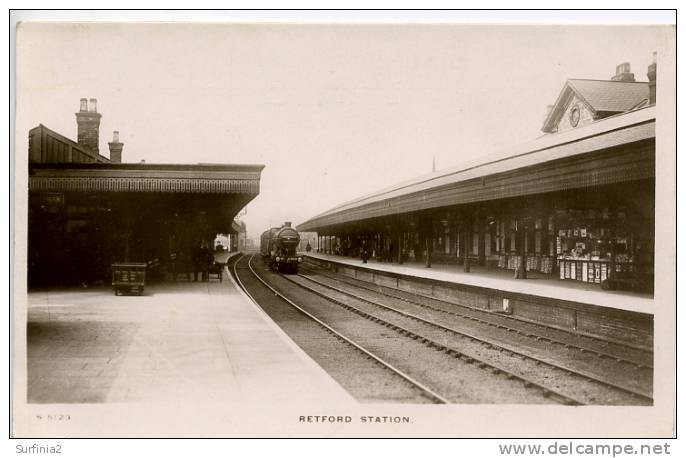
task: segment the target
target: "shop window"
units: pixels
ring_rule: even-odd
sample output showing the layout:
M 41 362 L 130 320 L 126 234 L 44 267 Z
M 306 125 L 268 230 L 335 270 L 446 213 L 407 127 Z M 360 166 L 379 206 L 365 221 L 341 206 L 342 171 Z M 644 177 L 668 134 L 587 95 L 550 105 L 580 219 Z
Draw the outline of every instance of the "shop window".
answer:
M 652 277 L 652 272 L 646 269 L 645 256 L 639 256 L 634 240 L 641 225 L 637 224 L 633 230 L 628 223 L 631 219 L 622 206 L 613 209 L 608 207 L 581 210 L 577 209 L 557 210 L 556 250 L 560 278 L 593 283 L 600 283 L 607 278 L 611 271 L 639 276 Z M 651 255 L 647 264 L 653 265 Z

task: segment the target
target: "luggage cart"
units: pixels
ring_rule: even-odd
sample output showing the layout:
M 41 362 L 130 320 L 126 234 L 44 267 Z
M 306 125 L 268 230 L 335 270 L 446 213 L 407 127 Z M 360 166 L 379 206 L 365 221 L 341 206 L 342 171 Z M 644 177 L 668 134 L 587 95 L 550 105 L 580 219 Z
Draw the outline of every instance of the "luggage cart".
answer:
M 140 296 L 144 291 L 147 263 L 112 263 L 112 285 L 116 295 L 129 294 L 135 294 Z
M 221 262 L 214 261 L 213 263 L 209 265 L 207 277 L 208 281 L 211 279 L 212 275 L 216 275 L 221 284 L 222 281 L 223 283 L 223 273 L 225 265 L 224 263 L 219 263 Z

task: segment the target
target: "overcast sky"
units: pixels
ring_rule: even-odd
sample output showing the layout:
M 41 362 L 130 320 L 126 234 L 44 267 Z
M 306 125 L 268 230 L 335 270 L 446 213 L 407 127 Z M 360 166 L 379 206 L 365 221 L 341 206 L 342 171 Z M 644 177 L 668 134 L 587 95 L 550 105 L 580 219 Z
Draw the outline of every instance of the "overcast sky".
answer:
M 171 163 L 242 163 L 265 164 L 259 196 L 249 204 L 244 219 L 252 236 L 287 219 L 299 223 L 340 203 L 431 171 L 433 156 L 438 170 L 486 156 L 538 137 L 547 105 L 553 104 L 567 78 L 610 79 L 617 64 L 628 61 L 638 81 L 644 81 L 654 51 L 663 46 L 666 28 L 642 26 L 580 26 L 340 25 L 216 25 L 24 24 L 18 35 L 17 64 L 17 150 L 26 151 L 27 130 L 40 123 L 72 139 L 76 139 L 75 113 L 82 97 L 98 99 L 98 111 L 103 115 L 100 128 L 100 152 L 107 156 L 113 130 L 120 130 L 124 162 Z

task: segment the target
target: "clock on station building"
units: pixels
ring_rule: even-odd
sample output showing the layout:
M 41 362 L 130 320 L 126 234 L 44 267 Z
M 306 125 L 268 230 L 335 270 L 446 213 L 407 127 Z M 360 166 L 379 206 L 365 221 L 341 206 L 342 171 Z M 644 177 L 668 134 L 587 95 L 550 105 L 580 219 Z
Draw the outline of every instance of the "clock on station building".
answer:
M 569 120 L 572 127 L 576 127 L 578 125 L 580 117 L 580 110 L 579 108 L 576 104 L 571 110 L 569 114 Z

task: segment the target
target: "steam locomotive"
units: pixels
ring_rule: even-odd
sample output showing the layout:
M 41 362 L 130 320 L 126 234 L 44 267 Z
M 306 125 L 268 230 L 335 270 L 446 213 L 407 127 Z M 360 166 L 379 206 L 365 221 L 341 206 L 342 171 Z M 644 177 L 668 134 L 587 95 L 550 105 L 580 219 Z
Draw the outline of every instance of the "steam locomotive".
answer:
M 260 251 L 265 261 L 269 264 L 271 268 L 283 273 L 297 273 L 299 263 L 302 262 L 302 257 L 297 254 L 296 250 L 300 241 L 300 237 L 298 232 L 292 228 L 290 222 L 285 222 L 282 227 L 274 227 L 262 233 L 260 240 Z

